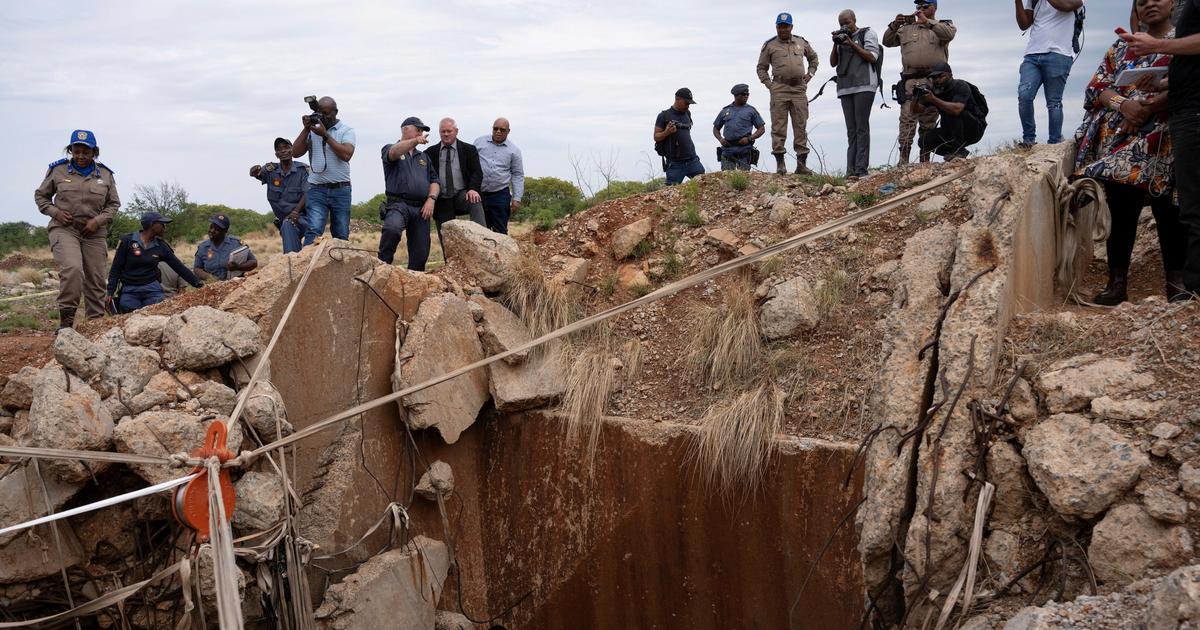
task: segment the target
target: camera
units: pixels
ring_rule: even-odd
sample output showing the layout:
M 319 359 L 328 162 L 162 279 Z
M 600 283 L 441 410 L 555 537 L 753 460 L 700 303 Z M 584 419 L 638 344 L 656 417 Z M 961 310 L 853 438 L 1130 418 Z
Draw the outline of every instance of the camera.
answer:
M 852 36 L 852 33 L 848 27 L 843 26 L 843 27 L 836 31 L 832 32 L 833 40 L 835 44 L 847 44 Z
M 898 19 L 897 22 L 902 25 L 910 25 L 916 23 L 916 18 L 915 14 L 913 15 L 905 15 Z
M 309 127 L 319 124 L 324 124 L 323 117 L 318 108 L 318 99 L 313 95 L 304 97 L 304 100 L 308 105 L 313 114 L 309 115 L 304 115 L 303 119 Z
M 668 124 L 674 124 L 678 130 L 687 130 L 692 128 L 692 124 L 678 121 L 669 121 Z
M 923 96 L 931 93 L 929 86 L 925 84 L 918 84 L 913 86 L 912 94 L 912 98 L 915 100 L 919 99 Z

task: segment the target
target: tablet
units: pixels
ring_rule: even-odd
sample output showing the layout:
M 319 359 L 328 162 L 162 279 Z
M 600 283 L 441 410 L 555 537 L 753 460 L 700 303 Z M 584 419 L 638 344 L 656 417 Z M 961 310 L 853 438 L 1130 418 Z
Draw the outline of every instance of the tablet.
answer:
M 1157 66 L 1153 67 L 1129 68 L 1122 71 L 1118 74 L 1115 83 L 1116 86 L 1131 86 L 1135 84 L 1144 77 L 1151 76 L 1160 79 L 1166 76 L 1169 68 L 1166 66 Z

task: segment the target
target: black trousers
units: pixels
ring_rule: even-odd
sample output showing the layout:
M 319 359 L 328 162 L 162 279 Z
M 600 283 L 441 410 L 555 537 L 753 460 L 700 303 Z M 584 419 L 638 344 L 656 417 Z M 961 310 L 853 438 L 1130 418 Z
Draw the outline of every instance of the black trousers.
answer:
M 1176 271 L 1182 268 L 1187 249 L 1187 233 L 1180 221 L 1180 209 L 1173 202 L 1170 194 L 1159 197 L 1149 196 L 1145 190 L 1131 185 L 1103 181 L 1112 221 L 1110 235 L 1106 243 L 1109 269 L 1128 269 L 1136 239 L 1139 217 L 1148 199 L 1156 221 L 1157 232 L 1165 271 Z
M 384 209 L 385 213 L 378 254 L 379 259 L 388 264 L 393 262 L 395 252 L 403 236 L 407 235 L 408 269 L 416 271 L 424 271 L 430 250 L 430 239 L 429 220 L 421 217 L 421 207 L 401 201 L 388 201 Z
M 1175 182 L 1180 204 L 1179 215 L 1182 230 L 1186 230 L 1187 238 L 1183 266 L 1176 268 L 1183 270 L 1186 288 L 1191 292 L 1200 293 L 1200 111 L 1193 106 L 1189 111 L 1180 111 L 1173 108 L 1169 120 L 1174 156 Z
M 436 199 L 433 217 L 436 222 L 436 227 L 440 246 L 442 242 L 440 228 L 442 224 L 462 215 L 469 215 L 471 220 L 480 225 L 486 226 L 486 219 L 482 200 L 478 203 L 471 203 L 466 200 L 467 190 L 461 190 L 449 197 L 440 197 Z
M 969 112 L 965 111 L 958 116 L 951 116 L 944 112 L 941 113 L 939 124 L 936 128 L 921 131 L 919 142 L 919 146 L 922 152 L 932 152 L 942 156 L 950 156 L 964 151 L 967 147 L 980 141 L 986 128 L 986 123 L 981 121 Z
M 857 93 L 839 97 L 842 106 L 847 132 L 848 143 L 846 172 L 848 176 L 864 176 L 868 174 L 870 151 L 870 127 L 869 120 L 875 96 L 875 91 Z

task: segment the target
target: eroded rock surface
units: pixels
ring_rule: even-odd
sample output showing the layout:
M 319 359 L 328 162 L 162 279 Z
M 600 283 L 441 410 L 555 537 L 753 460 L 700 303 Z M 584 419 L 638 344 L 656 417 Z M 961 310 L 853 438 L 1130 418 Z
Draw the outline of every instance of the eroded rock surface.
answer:
M 258 339 L 260 331 L 257 325 L 245 317 L 206 306 L 196 306 L 170 318 L 165 327 L 163 338 L 163 358 L 177 368 L 194 370 L 216 367 L 257 353 L 260 348 Z
M 1143 469 L 1150 465 L 1147 456 L 1107 426 L 1076 415 L 1060 414 L 1047 419 L 1027 432 L 1023 453 L 1028 463 L 1030 474 L 1058 513 L 1089 519 L 1102 513 L 1123 494 L 1137 483 Z
M 1186 528 L 1178 525 L 1165 525 L 1157 521 L 1138 505 L 1126 504 L 1111 509 L 1093 530 L 1091 543 L 1088 549 L 1088 556 L 1098 579 L 1106 583 L 1127 584 L 1141 577 L 1148 569 L 1169 567 L 1192 554 L 1193 548 L 1191 537 Z
M 442 225 L 441 231 L 446 258 L 450 266 L 467 274 L 485 291 L 500 291 L 513 276 L 517 258 L 521 255 L 519 246 L 510 236 L 494 232 L 471 221 L 453 220 Z

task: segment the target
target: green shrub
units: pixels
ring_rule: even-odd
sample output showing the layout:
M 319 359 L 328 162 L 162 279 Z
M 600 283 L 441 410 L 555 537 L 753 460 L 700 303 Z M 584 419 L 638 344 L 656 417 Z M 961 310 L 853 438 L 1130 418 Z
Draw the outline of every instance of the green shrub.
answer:
M 0 224 L 0 257 L 18 249 L 48 247 L 47 227 L 37 226 L 21 221 Z
M 379 217 L 379 212 L 380 206 L 386 199 L 386 193 L 380 193 L 366 201 L 351 205 L 351 219 L 360 221 L 379 226 L 382 222 Z
M 686 201 L 680 214 L 680 221 L 690 227 L 699 227 L 705 224 L 705 221 L 694 201 Z
M 652 252 L 654 247 L 652 241 L 648 238 L 639 242 L 634 248 L 631 255 L 635 258 L 643 258 Z
M 873 192 L 862 193 L 856 192 L 852 192 L 848 194 L 851 201 L 861 208 L 869 207 L 876 203 L 878 199 L 877 193 Z
M 725 179 L 726 183 L 732 190 L 741 191 L 748 189 L 751 183 L 751 179 L 749 175 L 746 171 L 736 170 L 732 170 L 725 173 Z

